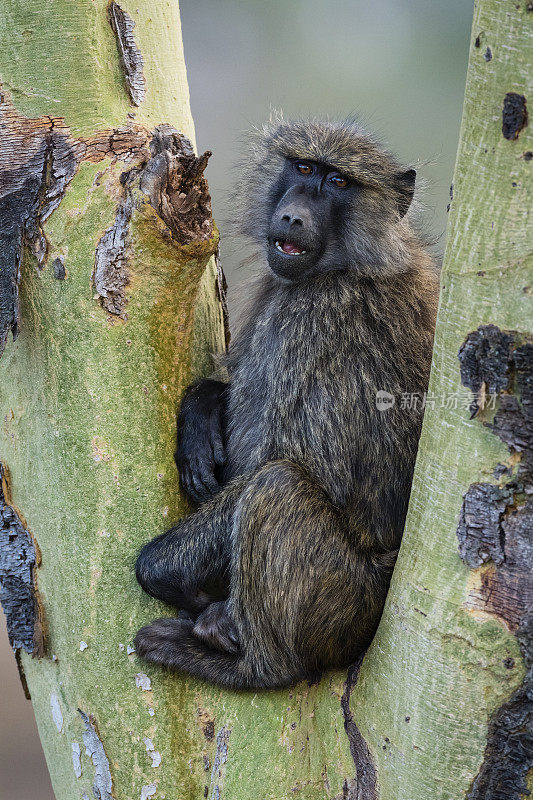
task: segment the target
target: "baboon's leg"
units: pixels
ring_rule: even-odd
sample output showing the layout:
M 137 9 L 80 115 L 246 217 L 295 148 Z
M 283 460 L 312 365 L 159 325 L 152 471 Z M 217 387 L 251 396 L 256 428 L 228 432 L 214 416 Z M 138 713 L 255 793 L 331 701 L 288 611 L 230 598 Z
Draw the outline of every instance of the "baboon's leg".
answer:
M 209 646 L 205 637 L 198 639 L 191 624 L 178 620 L 160 620 L 141 630 L 137 640 L 138 653 L 149 661 L 166 665 L 229 687 L 278 687 L 292 684 L 326 666 L 347 663 L 368 643 L 384 592 L 378 589 L 378 568 L 349 541 L 342 513 L 331 504 L 324 491 L 298 466 L 288 461 L 268 463 L 251 477 L 238 500 L 234 515 L 231 595 L 220 618 L 227 630 L 228 617 L 236 632 L 240 650 L 236 653 L 228 647 L 226 653 Z M 220 649 L 223 639 L 221 635 L 216 644 Z
M 353 520 L 332 504 L 323 488 L 299 466 L 289 461 L 270 462 L 256 473 L 241 495 L 235 517 L 231 596 L 228 603 L 243 645 L 244 655 L 256 680 L 262 685 L 285 685 L 313 674 L 325 667 L 349 663 L 357 649 L 366 645 L 363 619 L 368 615 L 366 589 L 373 590 L 373 576 L 368 557 L 357 548 Z M 358 629 L 363 634 L 358 642 Z
M 162 618 L 139 630 L 135 639 L 135 646 L 137 655 L 149 662 L 199 676 L 213 683 L 232 688 L 238 688 L 254 685 L 239 673 L 242 660 L 240 654 L 225 652 L 210 648 L 193 634 L 194 623 L 190 620 L 182 619 Z
M 198 613 L 214 599 L 204 589 L 205 585 L 226 577 L 230 561 L 232 521 L 237 500 L 245 483 L 245 479 L 237 479 L 193 514 L 183 519 L 173 528 L 144 545 L 137 559 L 136 570 L 137 579 L 147 593 L 174 606 Z

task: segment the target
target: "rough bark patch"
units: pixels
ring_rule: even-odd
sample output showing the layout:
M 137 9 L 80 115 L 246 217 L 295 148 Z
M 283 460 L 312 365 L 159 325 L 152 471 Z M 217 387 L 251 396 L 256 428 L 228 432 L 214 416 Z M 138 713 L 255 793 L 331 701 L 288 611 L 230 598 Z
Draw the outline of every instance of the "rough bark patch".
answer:
M 133 209 L 131 197 L 127 196 L 124 201 L 118 207 L 113 225 L 104 232 L 96 247 L 93 280 L 94 286 L 100 298 L 102 306 L 110 313 L 126 319 L 125 309 L 127 302 L 125 287 L 129 282 L 129 273 L 127 267 L 127 250 L 129 243 L 129 225 Z
M 0 87 L 0 356 L 4 349 L 9 330 L 16 338 L 19 322 L 19 309 L 18 288 L 24 243 L 28 245 L 36 257 L 39 267 L 44 264 L 48 250 L 48 244 L 41 225 L 59 204 L 67 185 L 77 169 L 79 144 L 70 140 L 68 130 L 61 119 L 48 116 L 35 119 L 22 118 L 13 106 L 7 94 Z
M 144 163 L 150 158 L 149 143 L 152 133 L 143 127 L 134 123 L 130 123 L 113 130 L 98 131 L 83 141 L 84 147 L 83 160 L 97 163 L 107 157 L 111 157 L 113 162 L 120 161 L 126 163 L 132 162 Z
M 64 280 L 66 277 L 66 272 L 65 268 L 64 257 L 59 256 L 53 261 L 52 265 L 54 273 L 54 277 L 59 280 Z
M 112 2 L 109 7 L 109 20 L 116 37 L 118 49 L 123 70 L 127 90 L 132 103 L 136 106 L 140 106 L 145 97 L 145 81 L 143 71 L 144 64 L 141 52 L 136 44 L 133 32 L 135 23 L 129 15 L 116 2 Z
M 349 668 L 345 688 L 341 701 L 341 706 L 344 718 L 344 727 L 349 740 L 350 750 L 356 769 L 356 780 L 346 780 L 343 789 L 342 800 L 377 800 L 377 778 L 373 757 L 354 720 L 350 707 L 350 699 L 351 693 L 357 682 L 364 655 L 363 653 L 354 665 Z
M 473 391 L 475 398 L 471 407 L 475 415 L 484 408 L 480 398 L 488 385 L 499 394 L 497 409 L 492 423 L 484 422 L 508 447 L 517 465 L 516 470 L 497 471 L 504 485 L 473 484 L 465 495 L 457 533 L 461 558 L 472 568 L 491 561 L 480 573 L 481 582 L 478 594 L 469 600 L 469 605 L 501 618 L 517 635 L 527 671 L 524 681 L 507 702 L 495 711 L 490 721 L 483 762 L 468 794 L 468 800 L 519 800 L 527 793 L 526 776 L 533 766 L 533 620 L 531 612 L 533 605 L 533 463 L 533 344 L 528 336 L 513 332 L 502 332 L 495 326 L 483 326 L 468 336 L 459 353 L 462 382 Z
M 500 403 L 491 426 L 492 430 L 507 446 L 511 452 L 517 454 L 520 460 L 518 472 L 530 485 L 533 479 L 533 342 L 527 341 L 514 347 L 511 355 L 511 368 L 514 381 L 514 388 L 512 393 L 500 395 Z
M 62 118 L 47 116 L 33 119 L 22 116 L 13 105 L 7 93 L 0 88 L 0 356 L 4 349 L 9 331 L 16 337 L 20 320 L 18 287 L 24 245 L 28 246 L 35 255 L 39 267 L 44 266 L 49 252 L 49 245 L 42 227 L 44 222 L 59 205 L 82 160 L 97 162 L 106 157 L 126 162 L 133 161 L 145 163 L 150 156 L 148 148 L 150 133 L 140 126 L 132 124 L 110 131 L 101 131 L 86 139 L 74 139 Z
M 533 524 L 533 498 L 529 497 L 525 503 L 519 506 L 504 518 L 502 525 L 504 548 L 504 560 L 497 569 L 487 570 L 483 577 L 483 595 L 484 609 L 488 612 L 504 618 L 511 630 L 517 630 L 529 609 L 533 607 L 533 544 L 532 540 Z
M 112 780 L 109 763 L 104 747 L 99 735 L 95 720 L 92 715 L 88 715 L 80 709 L 77 709 L 84 723 L 85 727 L 83 734 L 83 741 L 86 749 L 86 753 L 91 759 L 95 769 L 95 773 L 93 785 L 93 791 L 94 797 L 98 800 L 114 800 L 113 791 Z
M 41 657 L 44 653 L 44 641 L 40 607 L 36 591 L 35 576 L 35 569 L 39 562 L 39 555 L 32 537 L 13 508 L 8 502 L 8 495 L 5 469 L 0 462 L 0 600 L 6 617 L 9 640 L 15 652 L 21 648 L 28 653 Z
M 502 117 L 502 133 L 505 138 L 509 140 L 514 140 L 518 139 L 520 133 L 528 122 L 528 116 L 525 96 L 519 94 L 514 92 L 510 92 L 505 95 L 503 104 Z
M 207 742 L 212 742 L 215 736 L 215 720 L 211 714 L 205 709 L 198 705 L 196 713 L 198 723 Z
M 474 395 L 474 399 L 470 406 L 472 418 L 484 407 L 487 394 L 495 394 L 508 388 L 509 382 L 508 374 L 510 349 L 512 342 L 512 336 L 501 331 L 494 325 L 485 325 L 469 335 L 460 349 L 458 356 L 460 364 L 461 380 L 464 386 L 470 388 Z
M 461 511 L 457 534 L 459 542 L 459 552 L 462 559 L 472 568 L 479 567 L 491 559 L 498 566 L 504 561 L 504 538 L 502 520 L 509 504 L 513 502 L 513 494 L 511 490 L 490 484 L 482 484 L 472 484 L 465 495 Z
M 469 607 L 495 614 L 504 620 L 511 630 L 516 630 L 533 600 L 533 543 L 530 536 L 533 525 L 533 346 L 527 337 L 514 332 L 503 332 L 494 326 L 485 326 L 470 334 L 459 352 L 462 382 L 475 393 L 476 414 L 483 406 L 479 399 L 486 386 L 499 394 L 497 406 L 493 421 L 483 423 L 506 444 L 513 458 L 513 469 L 498 472 L 502 485 L 472 484 L 464 496 L 457 531 L 460 557 L 473 569 L 489 562 L 493 563 L 480 574 L 481 584 L 475 596 L 469 598 Z
M 225 766 L 228 756 L 228 747 L 231 730 L 224 725 L 218 733 L 216 739 L 216 748 L 211 775 L 210 783 L 206 797 L 210 800 L 220 800 L 221 794 L 220 789 L 223 781 Z

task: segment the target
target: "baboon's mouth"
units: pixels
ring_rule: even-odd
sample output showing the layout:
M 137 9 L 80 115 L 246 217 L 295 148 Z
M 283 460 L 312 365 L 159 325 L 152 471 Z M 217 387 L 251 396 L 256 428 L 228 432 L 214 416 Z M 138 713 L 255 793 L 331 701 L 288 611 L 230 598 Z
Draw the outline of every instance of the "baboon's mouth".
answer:
M 306 250 L 300 247 L 294 243 L 286 240 L 276 240 L 275 245 L 276 249 L 285 254 L 293 256 L 302 255 L 306 253 Z

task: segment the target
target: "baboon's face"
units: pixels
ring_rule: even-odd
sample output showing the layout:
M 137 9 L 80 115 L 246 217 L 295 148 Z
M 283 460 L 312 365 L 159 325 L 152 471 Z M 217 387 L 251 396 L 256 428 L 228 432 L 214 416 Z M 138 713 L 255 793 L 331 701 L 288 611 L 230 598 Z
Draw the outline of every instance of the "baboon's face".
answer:
M 278 181 L 271 193 L 270 201 L 271 217 L 268 233 L 268 263 L 273 272 L 282 278 L 293 281 L 327 270 L 343 268 L 346 258 L 342 232 L 346 220 L 361 188 L 357 183 L 330 166 L 311 161 L 287 159 Z

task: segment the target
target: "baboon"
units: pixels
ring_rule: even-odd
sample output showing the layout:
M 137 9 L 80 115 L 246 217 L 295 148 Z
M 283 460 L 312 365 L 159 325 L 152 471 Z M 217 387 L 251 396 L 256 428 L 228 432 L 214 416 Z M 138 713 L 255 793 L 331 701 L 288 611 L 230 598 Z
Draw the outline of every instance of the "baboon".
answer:
M 353 121 L 285 121 L 279 118 L 254 135 L 237 188 L 233 210 L 239 232 L 261 245 L 260 273 L 249 292 L 247 308 L 225 359 L 229 381 L 200 380 L 186 391 L 178 419 L 178 465 L 183 489 L 200 504 L 198 510 L 143 547 L 137 560 L 137 578 L 147 593 L 185 611 L 185 617 L 159 619 L 138 631 L 135 650 L 145 660 L 189 673 L 227 687 L 282 687 L 350 663 L 368 646 L 379 621 L 404 524 L 421 424 L 422 398 L 428 383 L 439 281 L 433 260 L 406 215 L 415 190 L 415 170 L 403 168 Z

